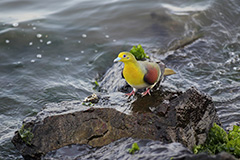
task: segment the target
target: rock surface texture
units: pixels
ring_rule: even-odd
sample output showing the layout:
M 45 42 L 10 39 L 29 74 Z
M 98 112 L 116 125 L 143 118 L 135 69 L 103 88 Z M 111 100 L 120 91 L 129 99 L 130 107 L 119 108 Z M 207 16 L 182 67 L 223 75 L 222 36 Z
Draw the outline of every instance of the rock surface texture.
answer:
M 113 99 L 117 96 L 113 94 L 99 96 L 99 101 L 92 107 L 83 105 L 81 101 L 75 101 L 49 104 L 40 112 L 34 117 L 27 118 L 24 122 L 23 129 L 30 131 L 34 136 L 26 142 L 18 130 L 12 140 L 13 143 L 25 159 L 39 159 L 44 155 L 49 152 L 68 145 L 75 144 L 86 144 L 95 147 L 101 147 L 119 139 L 126 137 L 157 140 L 167 143 L 174 142 L 179 142 L 190 149 L 195 145 L 203 143 L 210 128 L 214 122 L 219 123 L 215 108 L 210 97 L 200 92 L 194 88 L 190 88 L 185 93 L 179 93 L 163 92 L 159 90 L 153 92 L 152 96 L 147 96 L 129 101 L 123 94 L 119 94 L 117 99 L 125 99 L 124 105 L 120 107 L 115 107 L 119 104 Z M 139 111 L 139 107 L 144 109 Z
M 178 143 L 172 143 L 166 144 L 162 142 L 158 141 L 148 140 L 143 140 L 128 138 L 125 138 L 118 140 L 100 148 L 94 148 L 88 145 L 73 145 L 69 146 L 50 152 L 42 158 L 45 160 L 57 160 L 61 159 L 82 160 L 107 160 L 105 159 L 112 160 L 149 160 L 237 160 L 235 157 L 225 152 L 220 153 L 216 155 L 207 155 L 206 153 L 202 153 L 197 155 L 193 155 L 189 149 L 185 148 L 182 144 Z M 128 154 L 128 150 L 133 143 L 137 143 L 140 149 L 134 154 Z

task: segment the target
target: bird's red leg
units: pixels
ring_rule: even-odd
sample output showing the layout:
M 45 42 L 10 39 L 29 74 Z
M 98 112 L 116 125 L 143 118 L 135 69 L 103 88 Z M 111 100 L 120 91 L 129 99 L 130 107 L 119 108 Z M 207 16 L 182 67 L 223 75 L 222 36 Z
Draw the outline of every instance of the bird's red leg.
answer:
M 130 96 L 135 95 L 135 91 L 133 89 L 132 92 L 125 94 L 128 95 L 130 98 Z
M 150 88 L 148 88 L 144 93 L 143 91 L 142 96 L 144 96 L 148 94 L 151 95 L 150 92 Z
M 137 89 L 133 88 L 132 92 L 125 94 L 129 96 L 128 97 L 132 96 L 133 94 L 134 96 L 137 91 Z

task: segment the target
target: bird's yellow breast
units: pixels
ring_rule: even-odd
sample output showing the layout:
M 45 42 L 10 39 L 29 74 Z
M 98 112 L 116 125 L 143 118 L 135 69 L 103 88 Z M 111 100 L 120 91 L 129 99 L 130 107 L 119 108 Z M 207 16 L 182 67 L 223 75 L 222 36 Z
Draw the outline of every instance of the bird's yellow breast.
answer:
M 146 84 L 143 79 L 144 78 L 144 74 L 145 74 L 141 67 L 138 63 L 128 62 L 124 64 L 123 75 L 125 79 L 128 83 L 130 85 L 133 87 L 138 89 L 143 88 L 147 85 Z

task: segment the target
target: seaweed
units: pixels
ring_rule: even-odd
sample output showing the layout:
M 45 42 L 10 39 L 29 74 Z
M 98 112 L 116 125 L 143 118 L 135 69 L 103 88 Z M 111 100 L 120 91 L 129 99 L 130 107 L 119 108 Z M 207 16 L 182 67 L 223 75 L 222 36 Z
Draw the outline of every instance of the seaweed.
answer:
M 29 128 L 25 129 L 24 123 L 19 131 L 19 134 L 22 139 L 26 144 L 31 145 L 31 142 L 34 136 L 35 135 L 31 132 L 31 128 Z
M 139 147 L 137 143 L 136 142 L 132 144 L 132 148 L 129 148 L 128 151 L 130 154 L 133 154 L 137 151 L 139 151 Z
M 215 154 L 219 153 L 223 151 L 227 152 L 233 155 L 238 158 L 240 158 L 240 127 L 235 125 L 233 126 L 233 130 L 229 131 L 228 135 L 227 132 L 222 128 L 215 123 L 214 123 L 213 127 L 210 130 L 206 141 L 204 144 L 195 146 L 193 149 L 193 151 L 195 154 L 203 152 L 206 152 L 210 154 Z
M 137 60 L 141 60 L 145 58 L 149 58 L 149 57 L 145 52 L 141 45 L 140 44 L 136 46 L 138 47 L 135 46 L 134 45 L 130 51 L 130 53 L 132 53 L 135 57 Z

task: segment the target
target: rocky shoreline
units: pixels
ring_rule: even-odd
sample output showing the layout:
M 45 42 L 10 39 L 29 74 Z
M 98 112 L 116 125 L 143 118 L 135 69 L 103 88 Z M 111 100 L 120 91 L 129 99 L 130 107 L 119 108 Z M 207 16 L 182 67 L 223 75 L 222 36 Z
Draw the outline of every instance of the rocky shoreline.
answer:
M 35 117 L 29 117 L 24 120 L 22 128 L 15 133 L 12 142 L 25 159 L 50 159 L 54 159 L 51 153 L 57 153 L 67 146 L 77 145 L 90 147 L 92 151 L 88 154 L 76 153 L 78 155 L 70 159 L 81 159 L 83 155 L 86 157 L 82 159 L 103 159 L 104 155 L 97 158 L 99 150 L 104 150 L 103 153 L 110 157 L 109 152 L 117 152 L 112 159 L 118 159 L 118 156 L 123 155 L 123 159 L 128 159 L 132 156 L 126 152 L 117 155 L 118 151 L 119 147 L 116 147 L 114 151 L 112 149 L 113 146 L 121 146 L 134 140 L 140 142 L 147 141 L 146 145 L 141 145 L 140 155 L 136 155 L 133 159 L 137 159 L 144 155 L 142 159 L 148 159 L 151 157 L 154 159 L 165 159 L 167 155 L 170 158 L 187 159 L 192 156 L 191 150 L 196 145 L 203 144 L 206 139 L 209 130 L 214 123 L 221 125 L 214 105 L 210 97 L 193 87 L 183 92 L 164 91 L 161 87 L 157 86 L 154 88 L 151 96 L 141 97 L 138 93 L 135 97 L 127 98 L 123 92 L 129 92 L 131 89 L 122 78 L 120 73 L 121 67 L 119 64 L 115 64 L 104 76 L 100 84 L 100 92 L 87 97 L 84 101 L 73 101 L 47 104 Z M 152 149 L 146 149 L 150 145 L 147 143 L 153 144 L 158 151 L 158 154 L 152 154 Z M 160 157 L 167 149 L 169 153 L 165 156 Z M 205 155 L 206 159 L 217 158 Z M 163 150 L 157 148 L 162 146 L 166 146 Z

